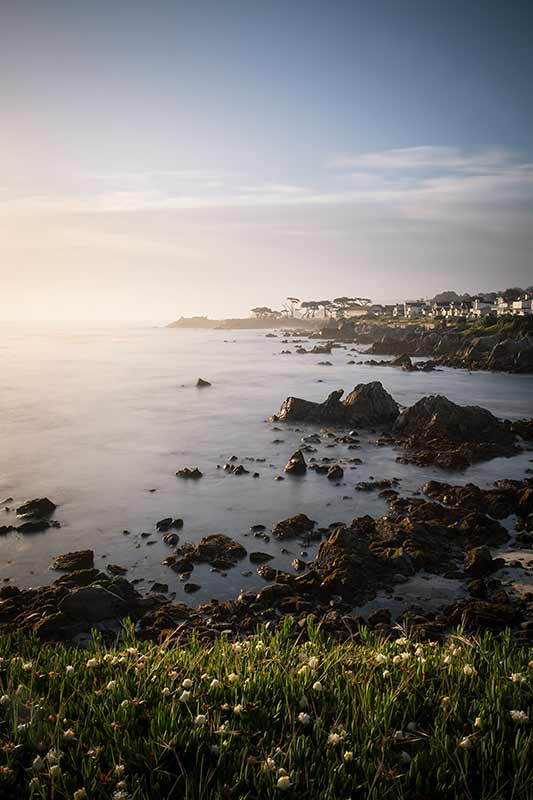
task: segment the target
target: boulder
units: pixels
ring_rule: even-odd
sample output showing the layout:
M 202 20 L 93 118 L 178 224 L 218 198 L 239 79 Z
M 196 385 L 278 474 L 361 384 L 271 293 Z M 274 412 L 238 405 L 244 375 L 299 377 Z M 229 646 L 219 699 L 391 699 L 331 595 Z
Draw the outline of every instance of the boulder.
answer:
M 475 578 L 481 578 L 486 576 L 494 570 L 494 563 L 489 548 L 483 545 L 469 550 L 464 560 L 464 573 L 469 576 Z
M 128 612 L 128 604 L 118 595 L 99 585 L 92 585 L 74 590 L 68 593 L 59 603 L 59 610 L 72 619 L 94 622 L 116 617 L 123 618 Z
M 285 473 L 289 474 L 298 475 L 302 475 L 306 473 L 307 467 L 303 454 L 301 450 L 297 450 L 290 458 L 286 465 L 284 469 Z
M 208 381 L 201 378 L 198 378 L 196 385 L 199 389 L 200 388 L 210 387 L 212 384 Z
M 311 532 L 315 526 L 315 522 L 302 513 L 293 516 L 280 521 L 273 526 L 272 531 L 272 535 L 278 539 L 286 539 L 302 537 Z
M 389 558 L 373 551 L 371 547 L 375 530 L 373 520 L 369 517 L 362 517 L 353 521 L 350 527 L 344 526 L 334 529 L 320 546 L 315 565 L 322 579 L 322 587 L 330 593 L 339 595 L 346 600 L 354 604 L 362 602 L 374 596 L 380 590 L 388 586 L 392 586 L 398 573 L 405 571 L 406 565 L 401 559 Z
M 327 478 L 332 481 L 336 481 L 341 480 L 344 476 L 344 471 L 340 465 L 336 464 L 328 468 L 327 474 Z

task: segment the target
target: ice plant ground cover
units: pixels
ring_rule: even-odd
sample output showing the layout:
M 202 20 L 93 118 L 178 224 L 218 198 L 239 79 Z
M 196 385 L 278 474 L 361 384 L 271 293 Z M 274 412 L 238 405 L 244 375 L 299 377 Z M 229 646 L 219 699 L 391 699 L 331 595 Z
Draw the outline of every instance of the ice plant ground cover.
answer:
M 508 637 L 467 638 L 459 633 L 444 644 L 415 642 L 404 636 L 386 643 L 362 631 L 361 640 L 338 643 L 325 639 L 312 622 L 304 632 L 288 618 L 274 635 L 259 630 L 257 636 L 233 643 L 223 636 L 208 645 L 194 639 L 183 645 L 138 643 L 128 627 L 116 648 L 105 648 L 97 638 L 91 652 L 55 645 L 44 646 L 28 636 L 0 637 L 0 798 L 112 798 L 118 800 L 157 798 L 282 798 L 410 798 L 533 798 L 533 652 L 518 648 Z

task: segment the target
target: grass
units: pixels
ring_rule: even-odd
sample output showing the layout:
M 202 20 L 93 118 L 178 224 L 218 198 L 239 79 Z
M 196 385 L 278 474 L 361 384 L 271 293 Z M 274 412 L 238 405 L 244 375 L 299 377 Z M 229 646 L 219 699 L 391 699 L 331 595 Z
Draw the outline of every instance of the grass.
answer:
M 111 798 L 118 800 L 149 798 L 290 798 L 332 800 L 358 798 L 426 800 L 440 798 L 504 799 L 533 798 L 532 739 L 533 653 L 517 648 L 509 637 L 471 639 L 458 634 L 446 644 L 382 641 L 363 631 L 361 642 L 334 643 L 325 639 L 311 621 L 303 633 L 289 618 L 274 635 L 259 631 L 256 637 L 232 644 L 223 637 L 209 645 L 194 639 L 185 645 L 137 643 L 129 626 L 116 649 L 108 649 L 97 639 L 91 652 L 54 645 L 44 646 L 28 636 L 0 637 L 0 798 Z

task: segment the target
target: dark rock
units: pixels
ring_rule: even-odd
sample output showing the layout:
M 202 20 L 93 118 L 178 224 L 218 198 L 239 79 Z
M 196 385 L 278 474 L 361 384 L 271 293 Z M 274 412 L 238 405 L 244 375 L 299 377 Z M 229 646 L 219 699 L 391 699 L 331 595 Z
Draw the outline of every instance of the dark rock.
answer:
M 186 467 L 181 469 L 176 472 L 176 476 L 181 478 L 188 479 L 197 479 L 202 478 L 203 474 L 197 467 L 189 468 L 191 467 Z
M 207 563 L 218 569 L 227 569 L 236 565 L 237 561 L 246 556 L 246 550 L 242 545 L 224 534 L 220 533 L 204 537 L 196 544 L 187 543 L 178 548 L 176 557 L 171 557 L 164 561 L 176 571 L 181 572 L 187 572 L 192 570 L 185 568 L 191 566 L 195 563 Z
M 201 588 L 201 586 L 197 584 L 188 582 L 190 583 L 185 583 L 184 587 L 183 587 L 185 592 L 188 593 L 193 593 L 199 591 Z
M 391 613 L 389 609 L 385 608 L 380 608 L 368 614 L 368 620 L 369 624 L 373 626 L 379 624 L 384 624 L 391 625 Z
M 86 586 L 106 578 L 106 576 L 96 568 L 87 568 L 85 569 L 77 569 L 60 576 L 53 584 L 57 586 L 65 586 L 70 588 Z
M 489 630 L 495 632 L 500 632 L 515 625 L 521 621 L 521 614 L 515 606 L 507 603 L 494 603 L 483 600 L 473 599 L 464 601 L 458 601 L 446 609 L 445 613 L 450 625 L 455 626 L 465 625 L 466 630 L 475 631 Z
M 163 594 L 167 594 L 169 590 L 168 584 L 158 582 L 154 582 L 150 588 L 151 591 L 156 593 Z
M 278 539 L 285 539 L 302 537 L 311 532 L 315 526 L 315 522 L 302 513 L 296 515 L 282 520 L 274 525 L 272 531 L 272 535 Z
M 270 554 L 259 551 L 254 551 L 249 554 L 249 559 L 252 563 L 257 564 L 262 564 L 271 560 L 275 557 Z
M 91 569 L 94 565 L 94 552 L 91 550 L 84 550 L 82 551 L 75 551 L 60 555 L 56 557 L 50 566 L 51 569 L 56 570 L 62 570 L 69 571 Z
M 18 532 L 26 534 L 29 533 L 36 533 L 41 532 L 50 528 L 51 527 L 50 523 L 46 520 L 36 520 L 34 521 L 29 521 L 21 524 L 16 528 Z
M 328 468 L 327 475 L 327 479 L 334 481 L 341 480 L 344 476 L 344 472 L 340 465 L 334 465 Z
M 479 547 L 474 548 L 467 553 L 464 560 L 464 571 L 466 575 L 478 578 L 484 577 L 489 574 L 494 570 L 494 563 L 489 548 L 483 545 Z
M 108 564 L 107 566 L 107 570 L 110 574 L 115 575 L 123 575 L 127 573 L 127 568 L 120 566 L 116 564 Z
M 210 387 L 212 384 L 208 381 L 201 378 L 198 378 L 196 385 L 199 389 L 200 388 Z
M 415 453 L 414 457 L 404 459 L 422 465 L 434 463 L 447 469 L 462 469 L 472 463 L 502 455 L 512 455 L 515 451 L 514 436 L 509 427 L 503 424 L 487 410 L 476 406 L 459 406 L 442 396 L 431 396 L 423 398 L 412 406 L 404 410 L 395 421 L 392 432 L 395 441 Z
M 54 512 L 57 507 L 52 501 L 45 497 L 46 498 L 39 498 L 27 501 L 16 509 L 16 513 L 20 516 L 36 518 L 41 518 L 50 516 Z
M 301 450 L 297 450 L 290 458 L 286 465 L 284 469 L 285 473 L 289 474 L 298 475 L 302 475 L 306 473 L 307 467 L 303 454 Z
M 324 423 L 370 426 L 376 424 L 391 424 L 400 413 L 396 403 L 379 382 L 371 383 L 357 385 L 344 401 L 340 401 L 344 390 L 338 390 L 331 393 L 323 403 L 316 403 L 292 397 L 287 398 L 283 403 L 277 416 L 281 421 L 304 421 Z
M 59 610 L 71 618 L 94 622 L 115 617 L 122 618 L 128 613 L 128 605 L 123 598 L 104 587 L 97 585 L 92 585 L 73 590 L 69 593 L 59 602 Z

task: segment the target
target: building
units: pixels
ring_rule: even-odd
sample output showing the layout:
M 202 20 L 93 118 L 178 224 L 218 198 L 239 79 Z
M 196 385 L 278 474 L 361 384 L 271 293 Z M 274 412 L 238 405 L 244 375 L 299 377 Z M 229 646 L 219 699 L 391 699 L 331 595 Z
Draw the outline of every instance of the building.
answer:
M 404 304 L 404 312 L 403 316 L 410 319 L 423 317 L 428 309 L 427 304 L 422 301 L 406 301 Z
M 526 293 L 518 299 L 513 301 L 509 304 L 511 307 L 511 314 L 521 316 L 529 315 L 533 313 L 533 296 L 527 293 Z
M 486 300 L 481 297 L 473 297 L 472 315 L 479 317 L 490 315 L 490 314 L 495 312 L 496 308 L 493 302 Z

